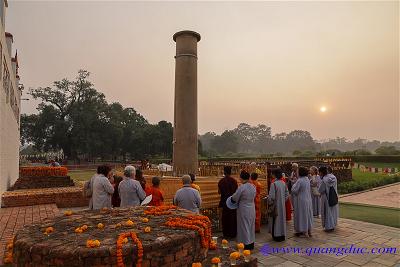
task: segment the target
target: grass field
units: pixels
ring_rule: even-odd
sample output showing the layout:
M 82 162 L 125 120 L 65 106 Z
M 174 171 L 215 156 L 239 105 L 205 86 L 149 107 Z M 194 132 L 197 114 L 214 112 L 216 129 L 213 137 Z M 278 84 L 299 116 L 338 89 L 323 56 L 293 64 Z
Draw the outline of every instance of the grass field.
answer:
M 70 170 L 68 173 L 69 176 L 76 182 L 84 182 L 88 180 L 95 174 L 96 170 Z
M 387 163 L 369 162 L 356 162 L 359 164 L 370 167 L 379 168 L 396 168 L 400 169 L 400 163 Z
M 340 203 L 339 206 L 340 211 L 339 212 L 339 216 L 342 218 L 346 218 L 355 220 L 368 222 L 377 224 L 400 228 L 400 209 L 372 206 L 360 204 L 346 203 Z

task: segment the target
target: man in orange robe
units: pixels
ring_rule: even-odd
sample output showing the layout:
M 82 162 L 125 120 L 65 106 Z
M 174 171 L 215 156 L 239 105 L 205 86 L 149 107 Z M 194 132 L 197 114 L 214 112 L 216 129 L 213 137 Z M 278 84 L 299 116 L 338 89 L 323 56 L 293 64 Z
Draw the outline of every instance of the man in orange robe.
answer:
M 255 186 L 256 190 L 256 195 L 254 200 L 255 206 L 256 215 L 255 224 L 255 231 L 256 233 L 260 232 L 261 222 L 261 209 L 260 211 L 261 201 L 260 195 L 261 191 L 261 186 L 260 182 L 257 181 L 258 177 L 258 174 L 256 173 L 252 173 L 250 182 Z

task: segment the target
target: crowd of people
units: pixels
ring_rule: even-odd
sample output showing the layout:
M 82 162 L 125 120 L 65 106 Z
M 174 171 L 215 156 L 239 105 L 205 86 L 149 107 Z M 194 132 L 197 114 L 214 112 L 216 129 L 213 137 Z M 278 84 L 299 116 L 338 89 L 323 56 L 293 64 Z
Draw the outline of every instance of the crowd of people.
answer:
M 329 232 L 334 230 L 337 224 L 338 214 L 337 179 L 332 173 L 332 169 L 328 166 L 305 168 L 293 163 L 291 174 L 287 177 L 280 167 L 268 171 L 271 177 L 268 188 L 267 197 L 268 230 L 274 240 L 279 242 L 285 240 L 287 236 L 287 222 L 293 219 L 294 231 L 296 236 L 312 237 L 313 217 L 321 217 L 322 225 L 325 231 Z M 238 243 L 243 243 L 246 249 L 254 249 L 255 234 L 261 231 L 261 185 L 258 181 L 259 172 L 253 167 L 254 172 L 243 170 L 240 174 L 240 186 L 236 179 L 232 177 L 232 170 L 231 166 L 224 166 L 224 177 L 218 183 L 218 192 L 220 196 L 221 220 L 223 237 L 229 239 L 236 239 Z M 114 176 L 110 167 L 106 165 L 98 166 L 97 173 L 84 185 L 84 195 L 90 199 L 89 209 L 98 209 L 116 207 L 132 207 L 139 206 L 146 197 L 151 195 L 151 202 L 146 205 L 157 206 L 163 205 L 164 197 L 160 188 L 161 178 L 153 177 L 151 186 L 147 186 L 142 171 L 130 165 L 126 166 L 122 177 Z M 182 175 L 182 187 L 178 189 L 173 198 L 173 204 L 199 214 L 202 201 L 200 188 L 195 182 L 196 178 L 194 174 Z

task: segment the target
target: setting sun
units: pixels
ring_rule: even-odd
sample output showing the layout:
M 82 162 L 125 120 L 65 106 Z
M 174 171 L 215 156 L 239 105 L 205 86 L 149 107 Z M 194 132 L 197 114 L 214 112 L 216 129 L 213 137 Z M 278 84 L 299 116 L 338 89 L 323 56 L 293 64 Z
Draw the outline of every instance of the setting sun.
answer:
M 327 108 L 324 106 L 323 105 L 320 109 L 321 112 L 324 113 L 327 111 Z

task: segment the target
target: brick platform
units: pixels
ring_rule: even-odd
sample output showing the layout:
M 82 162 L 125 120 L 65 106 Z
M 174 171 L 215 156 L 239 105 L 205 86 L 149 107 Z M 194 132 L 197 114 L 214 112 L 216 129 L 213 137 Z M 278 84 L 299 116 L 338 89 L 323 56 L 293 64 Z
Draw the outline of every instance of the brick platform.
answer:
M 74 181 L 69 177 L 71 176 L 43 176 L 45 177 L 37 176 L 20 176 L 17 180 L 13 186 L 11 190 L 28 189 L 50 188 L 63 187 L 67 187 L 74 186 Z
M 170 214 L 153 216 L 149 215 L 144 215 L 145 207 L 138 207 L 134 208 L 106 210 L 107 211 L 85 211 L 77 212 L 69 216 L 59 216 L 50 221 L 25 227 L 16 234 L 14 242 L 14 263 L 18 266 L 115 266 L 117 262 L 116 240 L 121 233 L 136 232 L 143 245 L 144 253 L 142 267 L 154 266 L 186 266 L 192 262 L 201 261 L 205 258 L 207 250 L 201 246 L 200 236 L 195 230 L 171 228 L 165 225 L 166 220 L 171 217 L 183 218 L 187 215 L 194 214 L 182 209 L 172 209 Z M 137 247 L 129 237 L 128 243 L 123 245 L 122 256 L 126 266 L 131 266 L 137 259 Z M 98 239 L 102 244 L 97 248 L 86 248 L 87 239 Z M 87 225 L 88 229 L 82 233 L 75 233 L 74 229 L 83 225 Z M 54 227 L 54 232 L 48 235 L 42 233 L 49 226 Z M 123 224 L 130 218 L 136 223 L 130 227 Z M 151 226 L 151 232 L 147 233 L 143 231 L 146 226 Z M 98 223 L 104 223 L 104 229 L 97 228 Z M 142 217 L 147 217 L 150 222 L 142 222 Z M 121 222 L 123 226 L 118 226 Z
M 29 206 L 10 208 L 1 208 L 0 211 L 0 265 L 4 264 L 3 263 L 3 259 L 4 255 L 5 247 L 7 243 L 16 233 L 19 230 L 25 225 L 42 222 L 47 219 L 55 217 L 59 212 L 57 206 L 53 204 L 48 205 L 43 205 Z
M 75 207 L 88 206 L 88 199 L 84 198 L 82 194 L 82 187 L 62 187 L 58 188 L 32 189 L 22 190 L 8 191 L 3 193 L 2 198 L 2 207 L 16 207 L 30 205 L 52 204 L 56 204 L 59 208 L 71 207 Z

